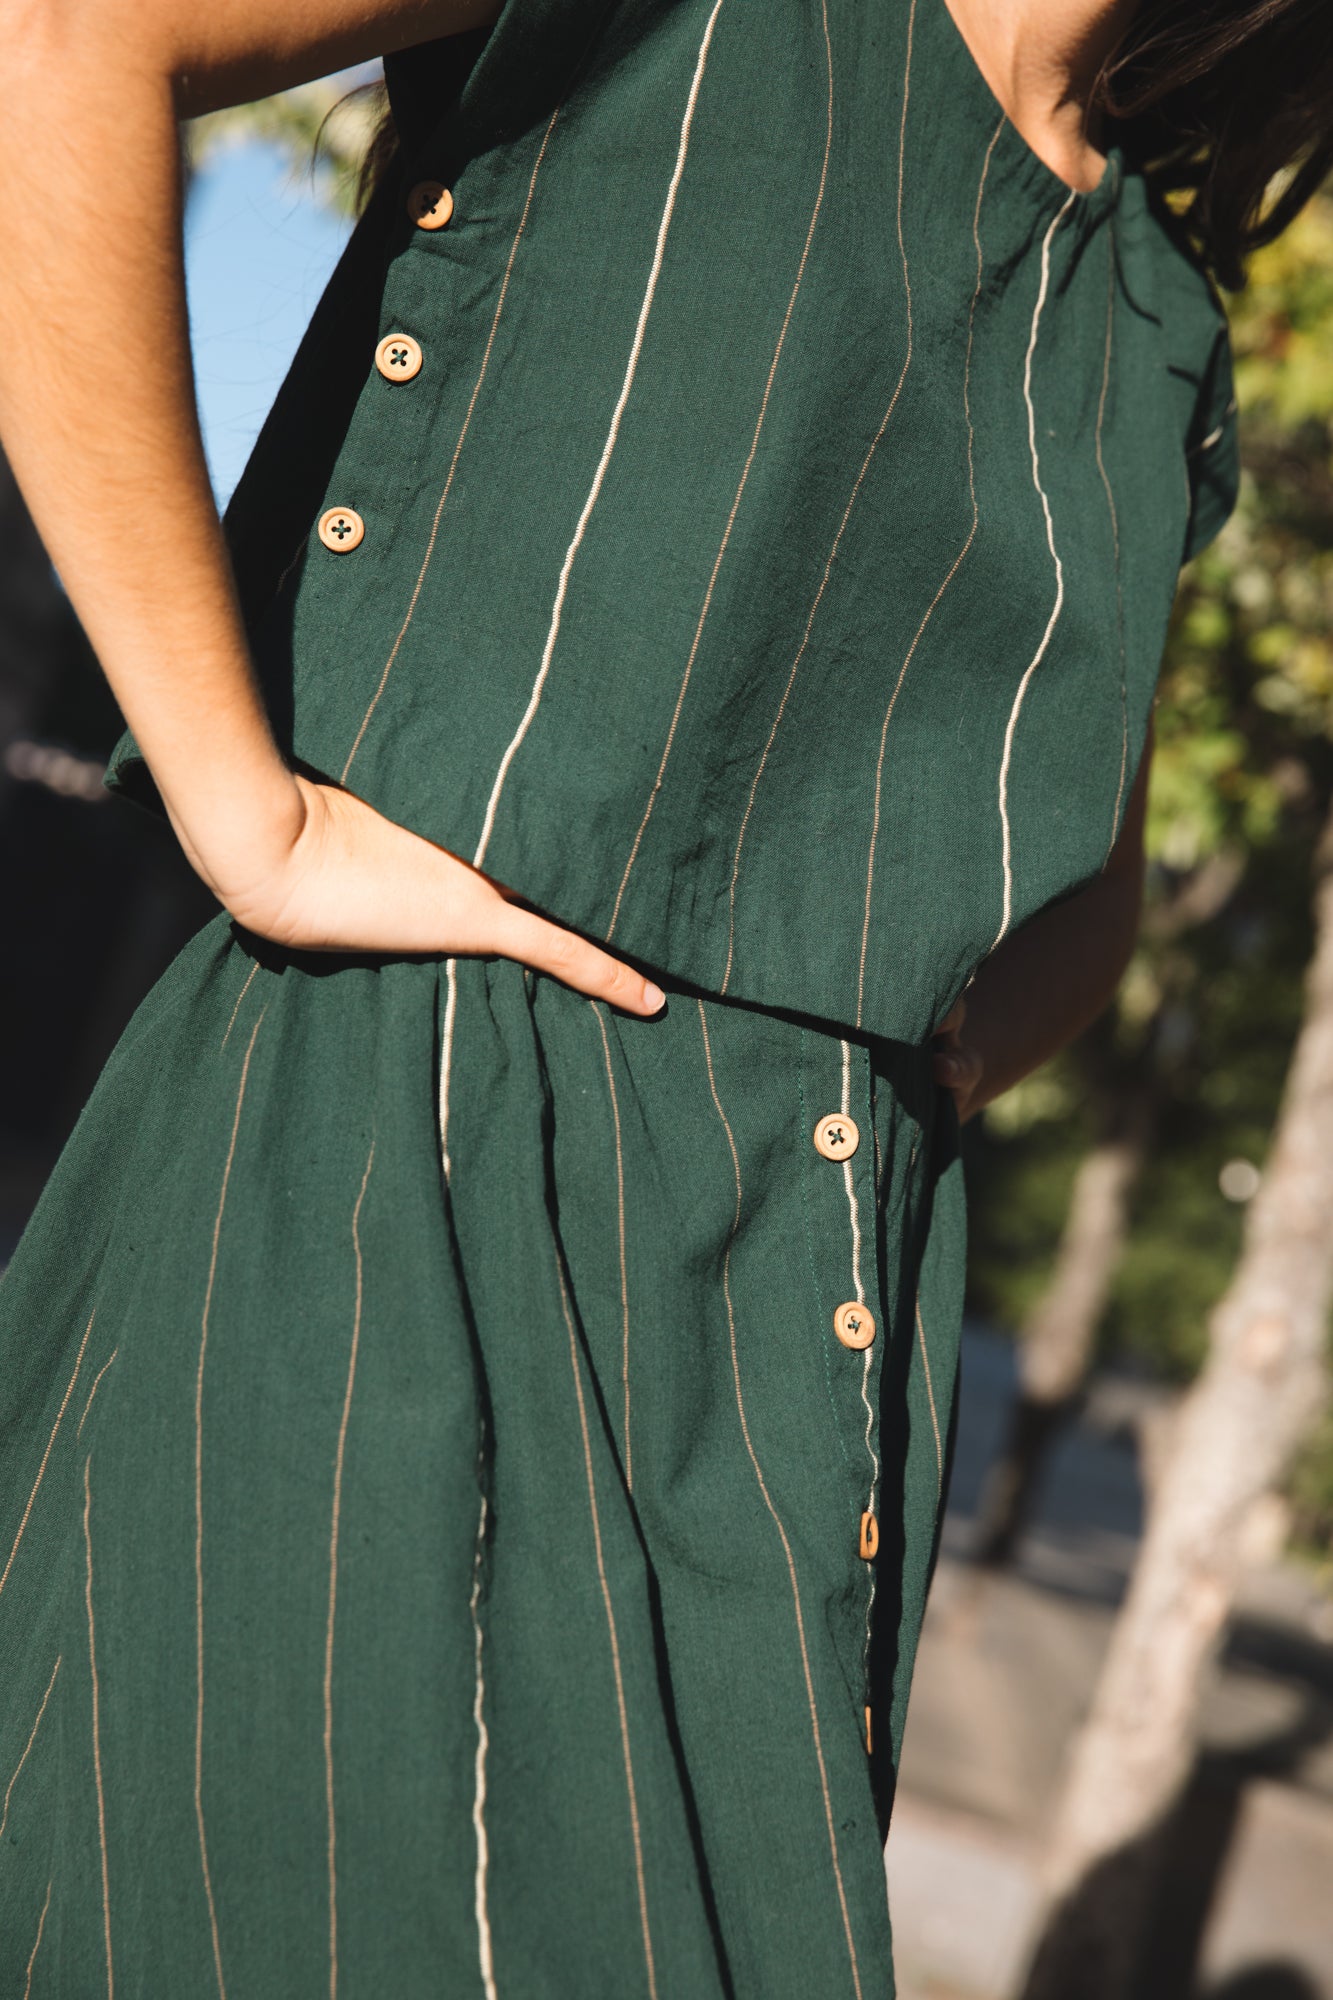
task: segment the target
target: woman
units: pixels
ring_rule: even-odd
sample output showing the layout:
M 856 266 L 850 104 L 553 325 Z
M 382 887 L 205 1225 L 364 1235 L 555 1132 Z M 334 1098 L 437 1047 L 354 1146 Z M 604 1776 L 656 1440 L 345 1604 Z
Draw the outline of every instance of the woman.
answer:
M 166 814 L 223 908 L 144 1003 L 105 1072 L 4 1280 L 0 1984 L 5 1993 L 194 1995 L 884 1995 L 894 1990 L 881 1851 L 952 1452 L 963 1235 L 957 1123 L 1068 1039 L 1107 1001 L 1135 932 L 1152 689 L 1178 568 L 1225 519 L 1237 477 L 1226 329 L 1204 266 L 1234 279 L 1271 171 L 1322 145 L 1267 227 L 1280 226 L 1323 171 L 1329 50 L 1313 5 L 937 0 L 506 0 L 229 0 L 205 10 L 168 0 L 2 0 L 10 85 L 0 147 L 0 433 L 130 724 L 111 782 Z M 398 141 L 218 533 L 188 375 L 175 120 L 384 52 Z M 1187 235 L 1160 202 L 1204 163 Z

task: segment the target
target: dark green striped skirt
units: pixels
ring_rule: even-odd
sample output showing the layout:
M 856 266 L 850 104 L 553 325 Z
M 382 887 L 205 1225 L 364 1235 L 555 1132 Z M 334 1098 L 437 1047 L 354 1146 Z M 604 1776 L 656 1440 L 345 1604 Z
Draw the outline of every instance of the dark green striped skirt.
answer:
M 508 961 L 374 961 L 277 954 L 220 918 L 188 947 L 141 1008 L 114 1054 L 0 1287 L 0 1788 L 0 1994 L 64 2000 L 295 2000 L 295 1996 L 589 2000 L 889 1996 L 894 1991 L 882 1848 L 951 1453 L 964 1244 L 956 1117 L 919 1049 L 698 995 L 671 984 L 664 1018 L 626 1019 Z

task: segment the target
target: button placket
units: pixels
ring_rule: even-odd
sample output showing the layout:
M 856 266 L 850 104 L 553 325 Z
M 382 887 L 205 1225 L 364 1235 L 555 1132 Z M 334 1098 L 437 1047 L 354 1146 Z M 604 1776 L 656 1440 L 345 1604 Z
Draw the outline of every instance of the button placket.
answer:
M 863 1085 L 855 1101 L 873 1127 L 868 1069 L 869 1053 L 862 1045 L 844 1038 L 839 1044 L 840 1064 L 835 1107 L 821 1114 L 809 1135 L 814 1150 L 825 1165 L 817 1171 L 841 1181 L 848 1255 L 849 1293 L 833 1310 L 831 1327 L 852 1366 L 860 1355 L 858 1394 L 865 1421 L 862 1430 L 865 1481 L 856 1548 L 858 1558 L 868 1569 L 863 1670 L 866 1692 L 869 1696 L 869 1660 L 875 1585 L 874 1563 L 880 1546 L 877 1507 L 880 1472 L 877 1403 L 879 1377 L 876 1316 L 867 1298 L 867 1275 L 873 1281 L 877 1267 L 877 1194 L 872 1147 L 862 1151 L 862 1126 L 853 1115 L 853 1078 Z M 872 1710 L 866 1705 L 866 1749 L 871 1748 Z

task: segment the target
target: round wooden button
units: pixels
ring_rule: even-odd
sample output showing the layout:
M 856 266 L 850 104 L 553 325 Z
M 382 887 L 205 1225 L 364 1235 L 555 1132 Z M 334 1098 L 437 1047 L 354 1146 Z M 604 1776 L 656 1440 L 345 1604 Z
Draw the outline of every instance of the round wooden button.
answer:
M 873 1559 L 878 1552 L 879 1538 L 877 1519 L 871 1511 L 862 1512 L 860 1531 L 859 1553 L 862 1559 L 868 1561 Z
M 375 353 L 375 365 L 385 379 L 396 382 L 410 380 L 421 370 L 423 359 L 421 347 L 412 337 L 400 334 L 389 334 L 378 343 Z
M 417 227 L 432 232 L 445 227 L 451 219 L 454 204 L 451 192 L 442 184 L 436 181 L 422 181 L 413 186 L 407 198 L 407 212 Z
M 828 1114 L 820 1119 L 814 1130 L 813 1139 L 816 1150 L 825 1158 L 836 1161 L 848 1158 L 855 1153 L 859 1144 L 859 1129 L 854 1121 L 840 1114 Z
M 869 1347 L 875 1338 L 876 1324 L 873 1316 L 865 1306 L 855 1301 L 841 1303 L 835 1310 L 833 1316 L 834 1331 L 839 1341 L 848 1348 L 854 1350 L 863 1350 Z
M 363 539 L 365 530 L 362 517 L 350 508 L 335 507 L 328 510 L 321 516 L 318 525 L 318 535 L 324 546 L 335 552 L 344 552 L 356 548 Z

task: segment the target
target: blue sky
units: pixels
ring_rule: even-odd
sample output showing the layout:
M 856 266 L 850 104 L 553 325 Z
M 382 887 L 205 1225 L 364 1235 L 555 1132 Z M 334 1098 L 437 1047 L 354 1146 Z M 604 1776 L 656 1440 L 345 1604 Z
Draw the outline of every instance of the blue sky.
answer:
M 249 144 L 219 150 L 192 187 L 186 222 L 186 254 L 193 351 L 205 445 L 219 505 L 224 505 L 237 481 L 251 447 L 348 232 L 349 224 L 317 202 L 307 178 L 294 175 L 284 154 L 267 146 Z

